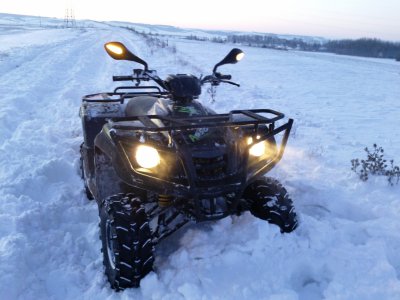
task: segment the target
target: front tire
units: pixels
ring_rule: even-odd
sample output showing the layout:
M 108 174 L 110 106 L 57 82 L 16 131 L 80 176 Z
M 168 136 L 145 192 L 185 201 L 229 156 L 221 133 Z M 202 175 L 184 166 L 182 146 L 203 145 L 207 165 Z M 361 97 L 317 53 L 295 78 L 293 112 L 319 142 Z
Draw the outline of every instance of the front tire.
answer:
M 152 238 L 147 215 L 139 198 L 132 194 L 117 194 L 109 197 L 102 201 L 99 209 L 100 221 L 100 236 L 102 243 L 103 261 L 105 268 L 105 273 L 113 289 L 120 290 L 132 287 L 139 287 L 140 280 L 152 270 L 154 260 Z
M 296 229 L 298 225 L 297 215 L 294 208 L 293 203 L 284 187 L 275 179 L 268 177 L 256 181 L 247 187 L 244 193 L 244 198 L 249 204 L 251 213 L 256 217 L 267 221 L 280 227 L 281 233 L 289 233 Z

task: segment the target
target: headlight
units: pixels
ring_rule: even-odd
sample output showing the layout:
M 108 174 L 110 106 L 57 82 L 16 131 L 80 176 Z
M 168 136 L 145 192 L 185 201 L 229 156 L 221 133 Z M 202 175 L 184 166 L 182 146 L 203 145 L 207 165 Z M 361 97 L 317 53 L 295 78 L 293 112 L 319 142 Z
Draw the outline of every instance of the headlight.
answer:
M 150 169 L 155 167 L 159 165 L 160 163 L 160 156 L 157 150 L 150 146 L 140 145 L 136 148 L 136 152 L 135 156 L 136 160 L 140 167 Z
M 265 154 L 266 152 L 266 142 L 264 141 L 257 143 L 251 146 L 249 150 L 249 154 L 256 157 L 259 157 Z
M 263 159 L 270 159 L 274 157 L 276 155 L 277 151 L 276 147 L 276 143 L 274 139 L 266 140 L 259 142 L 256 141 L 260 139 L 260 136 L 256 135 L 256 139 L 255 143 L 252 136 L 247 138 L 247 143 L 248 145 L 252 145 L 249 149 L 249 154 L 254 157 L 261 158 L 263 155 Z

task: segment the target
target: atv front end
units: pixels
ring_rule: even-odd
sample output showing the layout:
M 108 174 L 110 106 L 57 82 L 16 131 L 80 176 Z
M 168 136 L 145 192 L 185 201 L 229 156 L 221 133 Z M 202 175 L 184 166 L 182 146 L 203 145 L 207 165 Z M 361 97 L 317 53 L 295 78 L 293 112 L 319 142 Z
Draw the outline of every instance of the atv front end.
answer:
M 105 151 L 113 145 L 117 149 L 113 164 L 122 180 L 136 188 L 162 195 L 164 204 L 175 206 L 189 217 L 197 221 L 219 219 L 238 212 L 244 190 L 253 182 L 274 167 L 282 157 L 289 135 L 293 120 L 276 127 L 276 123 L 283 118 L 283 114 L 270 110 L 249 110 L 245 111 L 233 111 L 228 114 L 222 114 L 175 119 L 159 116 L 147 116 L 110 119 L 94 142 L 96 146 Z

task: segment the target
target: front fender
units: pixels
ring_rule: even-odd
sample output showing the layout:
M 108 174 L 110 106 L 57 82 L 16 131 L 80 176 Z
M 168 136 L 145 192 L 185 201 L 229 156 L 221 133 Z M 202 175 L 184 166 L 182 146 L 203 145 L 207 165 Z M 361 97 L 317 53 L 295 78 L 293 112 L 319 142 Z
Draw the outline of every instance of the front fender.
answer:
M 121 180 L 128 184 L 131 184 L 131 173 L 130 164 L 118 143 L 116 143 L 108 126 L 104 125 L 100 133 L 96 137 L 94 142 L 95 146 L 95 156 L 102 154 L 106 156 L 111 162 L 115 172 Z

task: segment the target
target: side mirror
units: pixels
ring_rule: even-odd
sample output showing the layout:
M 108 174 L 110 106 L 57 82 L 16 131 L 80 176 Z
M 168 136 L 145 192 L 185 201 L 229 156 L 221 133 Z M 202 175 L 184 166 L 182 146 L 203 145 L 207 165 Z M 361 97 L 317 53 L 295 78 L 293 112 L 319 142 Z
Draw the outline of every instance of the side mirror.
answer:
M 226 56 L 226 57 L 214 66 L 213 73 L 215 74 L 218 67 L 222 65 L 229 64 L 234 64 L 241 60 L 244 56 L 244 52 L 241 50 L 237 48 L 233 48 Z
M 125 45 L 119 42 L 109 42 L 104 45 L 106 51 L 113 59 L 118 60 L 124 60 L 133 61 L 143 65 L 146 71 L 148 70 L 148 66 L 146 62 L 140 58 L 135 55 L 126 48 Z

